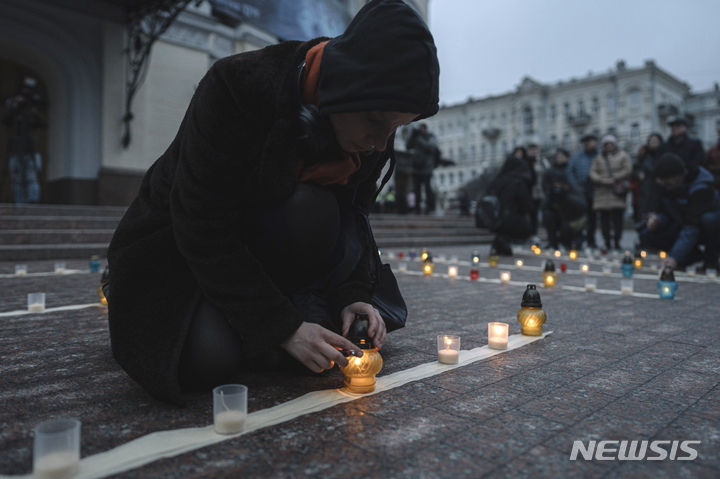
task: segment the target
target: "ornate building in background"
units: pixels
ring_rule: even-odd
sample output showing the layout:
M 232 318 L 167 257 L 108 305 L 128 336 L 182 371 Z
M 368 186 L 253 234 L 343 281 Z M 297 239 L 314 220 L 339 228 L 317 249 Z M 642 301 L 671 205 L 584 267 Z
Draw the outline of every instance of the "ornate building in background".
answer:
M 436 134 L 443 156 L 453 161 L 456 165 L 435 169 L 434 185 L 445 198 L 454 198 L 458 188 L 479 175 L 488 168 L 499 165 L 514 146 L 536 143 L 548 158 L 559 146 L 571 151 L 580 147 L 579 140 L 584 133 L 593 133 L 600 137 L 606 134 L 617 135 L 620 146 L 633 156 L 651 132 L 660 132 L 666 139 L 670 133 L 666 121 L 669 115 L 685 114 L 694 122 L 689 132 L 702 140 L 706 150 L 718 141 L 716 131 L 720 123 L 720 93 L 717 87 L 712 91 L 693 95 L 688 85 L 650 61 L 637 68 L 630 68 L 620 60 L 615 67 L 607 72 L 550 84 L 543 84 L 527 77 L 510 93 L 482 98 L 442 107 L 437 115 L 427 120 L 428 127 Z

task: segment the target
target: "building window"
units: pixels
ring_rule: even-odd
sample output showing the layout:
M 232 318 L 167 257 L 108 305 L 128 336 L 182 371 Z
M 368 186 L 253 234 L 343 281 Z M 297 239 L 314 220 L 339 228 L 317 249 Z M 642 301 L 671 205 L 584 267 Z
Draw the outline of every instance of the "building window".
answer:
M 565 120 L 568 120 L 569 119 L 571 115 L 570 111 L 570 107 L 569 103 L 565 103 L 563 106 L 563 113 Z
M 481 158 L 480 156 L 481 161 L 485 161 L 486 160 L 487 152 L 487 146 L 484 142 L 481 146 L 480 152 Z
M 507 116 L 505 112 L 504 111 L 501 115 L 501 126 L 504 127 L 507 125 Z
M 594 97 L 592 100 L 592 113 L 597 115 L 600 111 L 600 105 L 599 101 L 597 97 Z
M 502 152 L 503 156 L 507 155 L 508 153 L 508 146 L 507 141 L 502 141 Z
M 454 185 L 454 173 L 450 172 L 448 175 L 449 183 L 450 186 Z
M 444 126 L 445 125 L 441 123 L 438 127 L 439 132 L 439 136 L 444 136 L 445 131 Z
M 555 121 L 557 116 L 557 112 L 556 105 L 554 105 L 554 104 L 550 106 L 550 121 L 554 122 Z
M 607 133 L 608 135 L 617 136 L 615 127 L 609 127 L 607 131 Z
M 577 112 L 579 117 L 580 116 L 581 117 L 585 115 L 585 110 L 584 101 L 580 100 L 578 103 Z
M 474 178 L 477 176 L 477 171 L 473 169 L 472 171 L 471 169 L 471 178 L 475 179 Z
M 631 126 L 630 137 L 630 141 L 633 143 L 639 143 L 640 141 L 640 128 L 639 123 L 633 123 Z
M 557 149 L 557 136 L 553 134 L 553 135 L 550 136 L 550 149 L 553 150 L 553 151 Z
M 615 96 L 611 94 L 612 95 L 608 95 L 607 100 L 607 108 L 608 112 L 615 112 L 616 108 L 616 100 Z
M 445 181 L 445 174 L 443 173 L 442 172 L 439 176 L 439 183 L 442 185 L 444 185 Z
M 567 132 L 563 134 L 562 147 L 567 150 L 571 150 L 571 143 L 570 134 Z
M 641 91 L 638 89 L 634 89 L 629 91 L 628 96 L 628 100 L 630 109 L 636 109 L 640 108 L 641 104 Z
M 534 132 L 534 122 L 532 109 L 529 107 L 523 108 L 523 128 L 524 134 L 528 135 L 532 135 Z
M 453 148 L 449 148 L 448 151 L 449 158 L 452 160 L 454 159 L 454 152 Z
M 462 147 L 458 147 L 458 158 L 460 162 L 463 162 L 465 159 L 465 153 L 463 148 Z
M 471 145 L 470 149 L 471 153 L 470 152 L 471 160 L 474 161 L 477 159 L 477 150 L 476 145 Z
M 490 154 L 491 160 L 494 160 L 496 158 L 497 152 L 497 145 L 494 141 L 492 144 L 491 142 L 491 149 Z
M 462 171 L 461 171 L 459 172 L 458 173 L 458 183 L 462 185 L 464 181 L 464 175 Z

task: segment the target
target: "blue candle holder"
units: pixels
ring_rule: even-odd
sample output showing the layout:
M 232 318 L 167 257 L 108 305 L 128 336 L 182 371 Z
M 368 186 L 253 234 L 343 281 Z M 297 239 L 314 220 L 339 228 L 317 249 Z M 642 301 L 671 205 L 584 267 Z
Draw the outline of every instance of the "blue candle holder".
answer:
M 677 282 L 675 282 L 673 270 L 671 267 L 667 266 L 663 270 L 661 274 L 660 279 L 657 284 L 659 295 L 661 299 L 674 299 L 675 293 L 678 288 Z
M 101 264 L 99 256 L 91 256 L 89 263 L 89 269 L 91 273 L 96 273 L 100 271 Z
M 632 277 L 635 266 L 633 262 L 633 258 L 631 257 L 629 252 L 626 252 L 622 262 L 621 269 L 623 277 Z

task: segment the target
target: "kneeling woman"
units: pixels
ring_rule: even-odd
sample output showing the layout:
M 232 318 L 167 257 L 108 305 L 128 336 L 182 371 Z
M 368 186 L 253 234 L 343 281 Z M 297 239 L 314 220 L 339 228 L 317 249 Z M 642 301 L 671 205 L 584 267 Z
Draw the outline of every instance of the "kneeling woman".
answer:
M 227 380 L 263 356 L 284 351 L 314 372 L 348 363 L 336 348 L 353 349 L 345 336 L 356 312 L 370 314 L 370 334 L 378 348 L 385 342 L 386 325 L 372 305 L 371 250 L 368 235 L 355 211 L 367 213 L 374 200 L 381 171 L 393 154 L 394 132 L 398 127 L 437 113 L 439 66 L 432 37 L 425 23 L 401 0 L 373 0 L 362 9 L 340 37 L 302 42 L 285 42 L 257 51 L 235 55 L 218 61 L 200 82 L 173 143 L 146 173 L 138 195 L 118 227 L 109 249 L 109 318 L 113 355 L 126 372 L 154 397 L 182 405 L 181 391 L 208 389 Z M 303 307 L 303 292 L 321 283 L 327 316 L 320 319 Z

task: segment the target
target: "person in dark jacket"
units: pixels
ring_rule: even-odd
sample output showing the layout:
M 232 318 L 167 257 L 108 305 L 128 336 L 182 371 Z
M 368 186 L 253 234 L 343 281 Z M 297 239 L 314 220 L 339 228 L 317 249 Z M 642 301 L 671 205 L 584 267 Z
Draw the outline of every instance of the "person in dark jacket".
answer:
M 593 134 L 584 134 L 580 140 L 583 145 L 583 149 L 576 151 L 571 157 L 568 164 L 567 172 L 569 181 L 583 189 L 588 207 L 587 212 L 587 244 L 589 248 L 597 248 L 595 237 L 597 213 L 593 208 L 594 190 L 593 182 L 589 179 L 589 174 L 591 166 L 598 153 L 598 138 Z
M 649 215 L 645 227 L 640 233 L 640 242 L 642 246 L 664 250 L 668 254 L 662 265 L 676 268 L 682 268 L 704 258 L 704 267 L 717 269 L 720 250 L 720 196 L 713 186 L 713 177 L 706 168 L 695 166 L 687 166 L 681 158 L 672 153 L 666 153 L 656 162 L 654 173 L 662 195 L 662 199 L 657 210 Z M 698 246 L 704 245 L 704 254 L 700 256 Z
M 500 205 L 500 226 L 494 231 L 496 234 L 492 246 L 500 255 L 512 255 L 511 241 L 524 242 L 532 235 L 532 227 L 530 215 L 533 210 L 533 203 L 530 189 L 532 182 L 532 176 L 529 167 L 525 159 L 512 155 L 507 158 L 496 177 L 487 189 L 487 194 L 497 195 Z
M 401 125 L 432 116 L 438 111 L 439 67 L 433 38 L 423 20 L 401 0 L 372 0 L 361 9 L 342 35 L 332 39 L 319 38 L 306 42 L 290 41 L 221 59 L 213 65 L 198 86 L 174 141 L 146 173 L 138 195 L 115 231 L 109 250 L 109 325 L 114 358 L 132 378 L 157 399 L 183 404 L 182 391 L 208 389 L 238 375 L 247 365 L 286 354 L 316 373 L 347 361 L 337 350 L 354 348 L 345 336 L 356 312 L 370 315 L 370 334 L 378 348 L 385 342 L 386 327 L 372 303 L 374 285 L 371 275 L 372 255 L 367 228 L 362 230 L 358 211 L 366 214 L 374 203 L 379 175 L 393 154 L 394 131 Z M 301 311 L 297 298 L 309 285 L 332 282 L 333 286 L 323 297 L 329 313 L 319 322 Z
M 688 121 L 686 117 L 680 115 L 670 117 L 667 122 L 671 129 L 671 135 L 665 143 L 660 147 L 660 155 L 670 152 L 680 157 L 685 163 L 687 167 L 698 166 L 705 166 L 705 155 L 704 150 L 700 141 L 689 137 L 687 133 L 688 129 Z
M 647 216 L 657 202 L 659 193 L 653 172 L 655 164 L 662 154 L 660 148 L 663 142 L 662 136 L 658 133 L 652 133 L 649 136 L 645 145 L 640 148 L 636 156 L 636 160 L 633 166 L 633 180 L 637 181 L 637 188 L 635 191 L 633 205 L 635 223 L 647 220 Z
M 435 160 L 437 148 L 437 142 L 434 134 L 428 131 L 427 126 L 425 123 L 419 125 L 417 129 L 414 129 L 406 143 L 406 148 L 412 153 L 413 159 L 413 184 L 415 196 L 415 213 L 421 214 L 422 198 L 422 188 L 425 192 L 425 214 L 429 214 L 435 211 L 435 196 L 431 185 L 432 175 L 435 166 Z
M 565 149 L 559 149 L 555 156 L 555 164 L 544 175 L 542 184 L 545 198 L 543 202 L 543 224 L 547 232 L 548 242 L 547 248 L 558 249 L 560 243 L 569 249 L 574 245 L 582 244 L 582 234 L 585 227 L 587 206 L 584 192 L 577 184 L 570 182 L 567 176 L 567 167 L 570 155 Z

